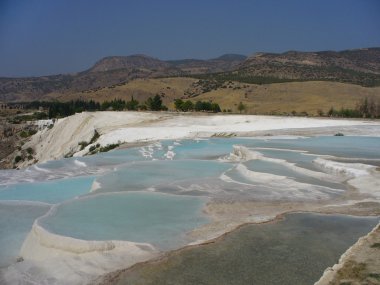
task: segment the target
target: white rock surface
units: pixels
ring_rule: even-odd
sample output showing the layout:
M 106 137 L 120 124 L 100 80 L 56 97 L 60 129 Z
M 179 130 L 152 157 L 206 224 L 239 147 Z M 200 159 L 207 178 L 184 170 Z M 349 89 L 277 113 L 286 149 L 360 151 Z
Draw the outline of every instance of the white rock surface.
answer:
M 35 158 L 40 162 L 61 158 L 66 155 L 83 156 L 89 151 L 91 144 L 81 151 L 78 143 L 84 141 L 89 142 L 94 134 L 95 129 L 101 136 L 97 141 L 102 147 L 109 144 L 143 142 L 165 139 L 175 139 L 209 137 L 217 133 L 232 134 L 252 134 L 258 131 L 289 129 L 312 128 L 344 126 L 354 126 L 375 125 L 380 126 L 380 122 L 360 120 L 288 117 L 263 116 L 247 115 L 209 115 L 148 112 L 83 112 L 58 120 L 52 129 L 44 129 L 33 136 L 30 142 L 26 143 L 24 148 L 31 147 L 35 150 Z

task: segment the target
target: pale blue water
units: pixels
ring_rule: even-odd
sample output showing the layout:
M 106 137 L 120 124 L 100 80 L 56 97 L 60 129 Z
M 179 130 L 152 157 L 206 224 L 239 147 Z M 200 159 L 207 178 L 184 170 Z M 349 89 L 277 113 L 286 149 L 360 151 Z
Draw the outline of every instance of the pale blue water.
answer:
M 304 184 L 303 189 L 287 189 L 268 187 L 267 183 L 259 184 L 245 178 L 233 168 L 240 162 L 228 162 L 218 159 L 227 157 L 233 150 L 233 145 L 242 145 L 259 151 L 265 156 L 283 159 L 305 169 L 320 171 L 312 162 L 319 155 L 331 155 L 344 158 L 373 159 L 380 159 L 380 138 L 368 137 L 336 137 L 332 136 L 295 139 L 249 139 L 241 138 L 173 141 L 169 140 L 142 147 L 118 150 L 87 157 L 62 159 L 32 166 L 24 170 L 0 170 L 0 200 L 38 201 L 55 204 L 64 203 L 60 205 L 55 215 L 45 219 L 43 224 L 56 233 L 87 239 L 118 239 L 152 243 L 162 248 L 167 248 L 181 244 L 185 233 L 207 222 L 201 211 L 207 197 L 231 201 L 252 199 L 287 200 L 330 199 L 340 195 L 344 195 L 344 191 L 329 191 L 319 186 L 326 186 L 340 190 L 345 189 L 345 185 L 324 181 L 295 172 L 283 165 L 259 160 L 243 162 L 250 170 L 289 177 Z M 5 206 L 0 202 L 1 221 L 0 252 L 0 260 L 6 260 L 4 264 L 16 256 L 19 248 L 34 220 L 46 212 L 47 206 Z M 88 193 L 94 180 L 101 183 L 101 188 L 94 193 Z M 221 174 L 227 174 L 238 182 L 247 184 L 231 183 L 220 179 Z M 285 149 L 306 151 L 314 155 L 307 155 L 297 152 L 290 152 Z M 172 161 L 166 157 L 167 151 L 173 151 L 175 155 Z M 278 148 L 286 151 L 270 150 L 262 150 L 257 148 Z M 8 246 L 8 240 L 14 238 L 15 242 L 12 246 Z M 146 193 L 147 189 L 156 191 L 161 193 Z M 79 196 L 90 196 L 85 199 L 74 199 Z M 104 193 L 98 197 L 93 195 L 97 193 Z M 178 195 L 165 195 L 160 192 Z
M 283 149 L 302 150 L 307 151 L 313 154 L 317 154 L 330 155 L 342 157 L 367 158 L 375 158 L 380 159 L 380 137 L 366 137 L 344 136 L 321 136 L 319 137 L 293 139 L 269 139 L 265 141 L 252 140 L 253 143 L 248 143 L 249 146 L 260 147 L 279 148 Z
M 298 182 L 303 183 L 317 185 L 324 186 L 336 189 L 346 189 L 345 185 L 338 183 L 331 182 L 315 178 L 310 176 L 304 175 L 289 168 L 283 165 L 271 162 L 258 160 L 249 161 L 244 163 L 248 169 L 257 172 L 266 173 L 270 173 L 281 176 L 285 176 L 293 179 Z
M 229 154 L 232 150 L 232 144 L 242 144 L 246 141 L 243 139 L 239 139 L 233 138 L 231 139 L 214 139 L 194 141 L 192 140 L 188 140 L 180 141 L 181 145 L 175 147 L 174 151 L 176 152 L 175 159 L 205 159 L 210 160 L 225 156 Z
M 48 203 L 56 203 L 71 199 L 89 192 L 95 177 L 75 177 L 77 178 L 59 179 L 45 182 L 27 183 L 14 184 L 0 187 L 0 200 L 17 200 L 38 201 Z
M 97 180 L 102 186 L 101 192 L 108 191 L 112 192 L 119 191 L 130 191 L 143 190 L 148 188 L 171 184 L 177 181 L 190 180 L 196 180 L 207 177 L 217 177 L 222 173 L 231 167 L 231 165 L 217 161 L 177 160 L 155 160 L 157 161 L 136 162 L 136 163 L 127 165 L 101 177 Z
M 44 214 L 51 208 L 47 205 L 15 203 L 6 203 L 0 201 L 0 268 L 7 266 L 15 262 L 17 257 L 18 257 L 19 251 L 26 236 L 32 227 L 35 219 Z
M 285 160 L 290 163 L 294 163 L 296 166 L 314 171 L 321 172 L 320 168 L 316 167 L 314 163 L 313 165 L 313 160 L 317 158 L 319 156 L 313 155 L 305 154 L 297 152 L 291 151 L 278 150 L 268 149 L 260 149 L 256 150 L 258 151 L 264 155 L 265 157 L 281 159 Z
M 201 210 L 207 200 L 197 197 L 181 196 L 144 192 L 129 192 L 131 193 L 100 195 L 80 200 L 76 200 L 61 205 L 54 214 L 43 219 L 40 224 L 51 232 L 76 238 L 88 240 L 125 240 L 137 242 L 146 242 L 158 246 L 162 249 L 175 248 L 184 242 L 184 233 L 208 222 L 208 218 L 202 214 Z

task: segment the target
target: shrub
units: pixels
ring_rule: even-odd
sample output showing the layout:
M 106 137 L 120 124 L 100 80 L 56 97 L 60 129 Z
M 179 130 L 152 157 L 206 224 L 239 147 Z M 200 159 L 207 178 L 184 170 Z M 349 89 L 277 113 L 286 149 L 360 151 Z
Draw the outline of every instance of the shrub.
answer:
M 86 141 L 82 141 L 77 144 L 80 145 L 80 150 L 83 150 L 89 143 L 86 142 Z
M 194 109 L 194 105 L 190 100 L 184 101 L 180 99 L 176 99 L 174 103 L 175 105 L 176 110 L 179 110 L 185 112 L 190 111 Z
M 37 130 L 29 130 L 28 132 L 29 136 L 31 136 L 37 133 Z
M 129 110 L 134 110 L 134 111 L 138 110 L 139 102 L 140 101 L 135 100 L 133 96 L 132 96 L 131 100 L 126 102 L 126 108 Z
M 98 130 L 94 130 L 94 134 L 89 143 L 90 144 L 94 143 L 100 136 L 100 134 L 96 131 Z
M 216 103 L 213 103 L 205 101 L 197 101 L 194 106 L 195 111 L 203 111 L 210 112 L 210 111 L 215 113 L 220 112 L 221 112 L 220 106 Z
M 115 148 L 119 146 L 119 144 L 110 144 L 104 147 L 102 147 L 98 150 L 101 152 L 106 152 Z
M 20 134 L 21 137 L 23 138 L 27 138 L 28 137 L 28 133 L 26 131 L 22 131 Z
M 35 119 L 40 120 L 49 118 L 48 117 L 48 115 L 44 112 L 34 112 L 33 117 L 34 115 Z
M 148 109 L 152 111 L 156 111 L 167 110 L 167 107 L 163 105 L 162 104 L 162 100 L 161 98 L 157 93 L 153 98 L 151 97 L 148 98 L 145 104 Z
M 238 111 L 241 113 L 246 110 L 246 107 L 241 101 L 238 106 Z
M 17 163 L 23 160 L 22 156 L 18 155 L 17 155 L 14 160 L 15 162 L 16 163 Z
M 318 116 L 322 117 L 323 115 L 324 117 L 324 111 L 322 109 L 318 109 L 317 112 Z

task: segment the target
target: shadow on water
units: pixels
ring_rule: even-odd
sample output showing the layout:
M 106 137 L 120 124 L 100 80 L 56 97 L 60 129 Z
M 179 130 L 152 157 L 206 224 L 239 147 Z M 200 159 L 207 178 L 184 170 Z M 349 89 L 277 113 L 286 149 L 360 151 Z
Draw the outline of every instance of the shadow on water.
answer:
M 137 266 L 122 273 L 115 284 L 164 284 L 168 285 L 173 284 L 253 284 L 310 285 L 318 280 L 326 268 L 338 262 L 340 256 L 360 237 L 368 233 L 378 223 L 378 218 L 356 217 L 337 215 L 330 216 L 326 215 L 303 213 L 288 214 L 285 219 L 276 223 L 271 223 L 256 225 L 246 225 L 213 243 L 174 252 L 160 261 Z

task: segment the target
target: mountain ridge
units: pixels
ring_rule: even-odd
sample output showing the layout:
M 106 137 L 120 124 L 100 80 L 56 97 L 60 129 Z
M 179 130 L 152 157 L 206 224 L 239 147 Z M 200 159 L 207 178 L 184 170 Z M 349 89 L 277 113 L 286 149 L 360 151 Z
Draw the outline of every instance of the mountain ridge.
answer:
M 102 58 L 87 70 L 72 74 L 64 74 L 36 77 L 14 78 L 0 78 L 0 101 L 7 102 L 25 100 L 37 100 L 45 95 L 50 93 L 67 94 L 74 92 L 82 92 L 120 85 L 138 78 L 187 77 L 196 77 L 200 75 L 207 79 L 223 81 L 228 80 L 259 84 L 292 81 L 329 81 L 349 83 L 365 86 L 380 86 L 380 47 L 337 51 L 321 51 L 313 52 L 289 51 L 282 53 L 269 53 L 259 52 L 247 57 L 239 54 L 225 54 L 215 58 L 205 60 L 197 59 L 163 60 L 145 55 L 138 54 L 127 56 L 110 56 Z

